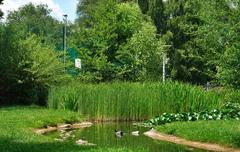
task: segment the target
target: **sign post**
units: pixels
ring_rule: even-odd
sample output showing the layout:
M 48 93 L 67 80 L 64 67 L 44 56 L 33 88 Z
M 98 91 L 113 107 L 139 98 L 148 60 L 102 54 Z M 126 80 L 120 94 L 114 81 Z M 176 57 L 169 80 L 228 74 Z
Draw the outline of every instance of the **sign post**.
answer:
M 81 69 L 82 68 L 81 65 L 81 59 L 77 59 L 79 58 L 75 59 L 75 67 Z

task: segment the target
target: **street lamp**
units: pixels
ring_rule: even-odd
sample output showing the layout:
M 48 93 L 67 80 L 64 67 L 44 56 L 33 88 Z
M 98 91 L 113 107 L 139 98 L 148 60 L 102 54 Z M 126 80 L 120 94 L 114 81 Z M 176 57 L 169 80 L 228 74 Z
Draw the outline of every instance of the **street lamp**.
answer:
M 66 14 L 63 15 L 64 19 L 64 45 L 63 43 L 64 47 L 64 69 L 66 66 L 66 57 L 67 43 L 67 32 L 66 34 L 67 30 L 67 19 L 68 15 Z

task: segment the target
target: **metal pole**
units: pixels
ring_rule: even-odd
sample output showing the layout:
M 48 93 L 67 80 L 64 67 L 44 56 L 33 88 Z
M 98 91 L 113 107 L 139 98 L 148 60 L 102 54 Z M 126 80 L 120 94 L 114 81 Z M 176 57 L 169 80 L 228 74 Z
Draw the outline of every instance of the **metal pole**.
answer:
M 67 29 L 67 19 L 68 15 L 66 14 L 62 16 L 64 16 L 64 69 L 66 66 L 66 57 L 67 43 L 67 31 L 66 33 Z
M 166 72 L 165 68 L 166 66 L 166 56 L 164 52 L 163 57 L 163 70 L 162 68 L 163 72 L 163 82 L 165 82 Z

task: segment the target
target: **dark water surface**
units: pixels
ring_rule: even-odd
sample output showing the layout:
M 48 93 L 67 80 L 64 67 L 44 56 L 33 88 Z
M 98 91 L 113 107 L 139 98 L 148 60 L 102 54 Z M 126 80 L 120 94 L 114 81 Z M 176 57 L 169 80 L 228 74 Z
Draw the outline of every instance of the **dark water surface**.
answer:
M 149 152 L 193 152 L 191 151 L 198 152 L 203 151 L 183 146 L 161 141 L 154 140 L 150 138 L 143 135 L 144 132 L 149 130 L 149 128 L 145 128 L 132 125 L 132 123 L 97 123 L 99 124 L 94 124 L 92 127 L 70 131 L 70 135 L 66 140 L 66 142 L 71 142 L 75 143 L 77 140 L 81 139 L 89 142 L 90 143 L 96 144 L 96 147 L 106 148 L 126 148 L 135 151 L 140 151 L 138 150 Z M 121 137 L 116 137 L 114 129 L 120 130 L 124 132 L 124 135 Z M 141 131 L 139 136 L 134 136 L 131 134 L 133 131 L 137 131 L 137 130 Z M 51 136 L 55 136 L 57 138 L 61 138 L 60 136 L 60 132 Z

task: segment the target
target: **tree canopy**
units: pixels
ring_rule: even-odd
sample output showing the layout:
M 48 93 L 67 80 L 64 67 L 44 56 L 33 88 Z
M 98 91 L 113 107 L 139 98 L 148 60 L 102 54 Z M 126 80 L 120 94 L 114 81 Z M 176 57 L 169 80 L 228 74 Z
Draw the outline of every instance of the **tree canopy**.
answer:
M 80 21 L 78 28 L 79 33 L 75 34 L 74 38 L 85 67 L 83 72 L 93 76 L 96 80 L 103 81 L 116 79 L 125 80 L 131 80 L 133 81 L 146 79 L 149 72 L 159 71 L 161 60 L 161 54 L 162 48 L 160 45 L 160 41 L 157 37 L 157 33 L 156 29 L 152 23 L 150 18 L 143 14 L 137 4 L 132 2 L 128 3 L 119 3 L 113 0 L 100 0 L 91 4 L 81 2 L 79 8 L 79 13 L 86 14 L 78 17 Z M 91 10 L 94 4 L 96 5 L 94 10 Z M 158 72 L 158 77 L 161 75 Z M 158 63 L 155 61 L 158 60 Z
M 135 81 L 162 81 L 162 74 L 163 63 L 166 63 L 166 67 L 167 79 L 180 81 L 202 85 L 208 82 L 212 82 L 218 85 L 235 88 L 239 89 L 240 81 L 239 73 L 240 67 L 240 46 L 239 44 L 240 38 L 238 34 L 240 30 L 240 2 L 236 0 L 201 1 L 199 0 L 79 0 L 77 8 L 77 18 L 75 22 L 67 25 L 68 44 L 67 49 L 68 55 L 73 52 L 75 57 L 81 58 L 82 64 L 82 69 L 74 69 L 72 65 L 72 58 L 67 58 L 68 63 L 64 66 L 61 50 L 63 50 L 63 22 L 57 20 L 50 15 L 51 11 L 46 5 L 36 5 L 29 3 L 16 10 L 9 13 L 5 21 L 0 23 L 0 100 L 4 97 L 12 97 L 24 103 L 31 101 L 41 101 L 47 93 L 48 87 L 59 84 L 70 77 L 78 79 L 83 82 Z M 2 17 L 2 12 L 0 12 L 0 17 Z

